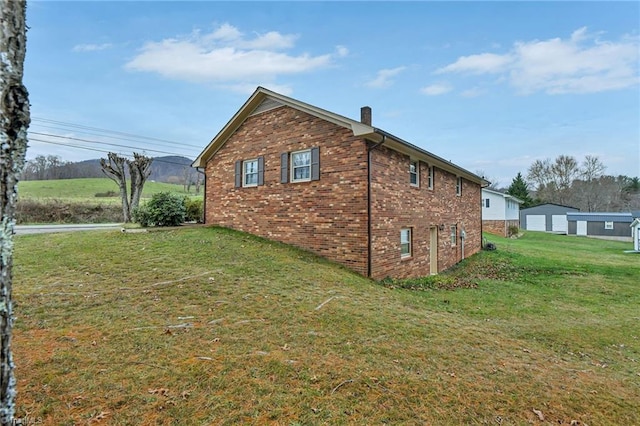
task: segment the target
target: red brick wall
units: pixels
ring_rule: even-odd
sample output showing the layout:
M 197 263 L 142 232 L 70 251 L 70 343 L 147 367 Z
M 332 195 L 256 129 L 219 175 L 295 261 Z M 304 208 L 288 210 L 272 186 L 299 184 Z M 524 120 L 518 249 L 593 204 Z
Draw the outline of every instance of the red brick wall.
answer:
M 384 147 L 374 149 L 372 156 L 372 278 L 381 279 L 386 277 L 401 278 L 418 277 L 430 274 L 430 228 L 444 225 L 444 231 L 438 230 L 438 272 L 450 267 L 462 259 L 462 249 L 460 241 L 460 232 L 464 227 L 466 234 L 464 253 L 466 257 L 480 250 L 481 244 L 481 209 L 480 204 L 481 190 L 479 185 L 463 179 L 462 196 L 456 196 L 456 176 L 441 169 L 435 168 L 433 190 L 427 188 L 427 165 L 420 161 L 420 187 L 412 187 L 409 183 L 409 165 L 410 157 Z M 413 252 L 411 258 L 401 260 L 400 245 L 400 230 L 407 227 L 412 228 Z M 458 238 L 455 247 L 450 240 L 450 225 L 458 225 Z
M 483 232 L 486 232 L 505 237 L 509 236 L 508 232 L 510 226 L 514 226 L 519 227 L 519 220 L 482 220 L 483 228 Z
M 304 248 L 342 264 L 363 275 L 367 275 L 367 155 L 364 141 L 353 136 L 350 130 L 288 107 L 281 107 L 249 117 L 207 164 L 206 223 L 229 227 Z M 320 147 L 320 181 L 280 184 L 280 154 L 315 147 Z M 251 159 L 263 155 L 265 159 L 264 185 L 250 188 L 234 188 L 234 161 Z

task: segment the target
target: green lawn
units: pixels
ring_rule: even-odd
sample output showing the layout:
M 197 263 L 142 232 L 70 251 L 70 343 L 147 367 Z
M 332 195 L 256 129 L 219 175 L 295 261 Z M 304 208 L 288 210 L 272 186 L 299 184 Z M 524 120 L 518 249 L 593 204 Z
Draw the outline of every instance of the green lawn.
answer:
M 80 202 L 111 202 L 120 203 L 118 188 L 117 184 L 109 178 L 84 178 L 82 179 L 44 180 L 38 181 L 20 181 L 18 187 L 20 199 L 38 199 L 43 200 L 50 199 Z M 147 181 L 144 186 L 143 198 L 150 198 L 153 193 L 162 192 L 168 192 L 177 193 L 183 195 L 187 195 L 182 185 Z M 96 197 L 96 194 L 104 194 L 110 191 L 115 192 L 116 196 L 112 197 Z M 194 188 L 192 185 L 190 194 L 194 195 Z
M 407 290 L 398 283 L 377 284 L 308 253 L 228 230 L 200 227 L 144 233 L 96 232 L 16 237 L 14 290 L 17 316 L 14 343 L 18 382 L 18 416 L 39 419 L 46 425 L 100 424 L 133 425 L 274 424 L 282 425 L 359 424 L 510 424 L 640 425 L 640 256 L 622 253 L 630 244 L 528 232 L 519 240 L 492 238 L 499 250 L 479 254 L 425 287 L 460 282 L 468 288 Z

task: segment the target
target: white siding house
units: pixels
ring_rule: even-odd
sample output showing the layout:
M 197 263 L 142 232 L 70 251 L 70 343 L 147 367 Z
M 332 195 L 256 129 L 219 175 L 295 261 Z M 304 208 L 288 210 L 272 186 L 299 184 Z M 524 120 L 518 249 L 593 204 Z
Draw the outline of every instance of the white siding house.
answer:
M 505 193 L 489 189 L 482 188 L 482 215 L 483 231 L 505 236 L 509 236 L 509 228 L 513 226 L 519 228 L 519 213 L 522 200 Z

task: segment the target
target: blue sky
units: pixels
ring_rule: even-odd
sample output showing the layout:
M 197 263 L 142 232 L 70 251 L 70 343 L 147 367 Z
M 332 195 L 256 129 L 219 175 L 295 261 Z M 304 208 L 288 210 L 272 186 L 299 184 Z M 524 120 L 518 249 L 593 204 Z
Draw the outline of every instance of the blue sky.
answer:
M 259 85 L 356 120 L 362 105 L 373 107 L 373 125 L 473 171 L 481 171 L 505 187 L 518 172 L 525 174 L 532 161 L 567 154 L 582 160 L 585 155 L 598 155 L 607 167 L 606 174 L 640 176 L 640 2 L 138 2 L 69 2 L 31 1 L 27 10 L 28 38 L 25 78 L 32 106 L 31 142 L 27 157 L 54 154 L 69 162 L 105 156 L 108 150 L 129 154 L 135 149 L 154 156 L 170 153 L 195 158 Z M 59 142 L 98 150 L 63 146 Z

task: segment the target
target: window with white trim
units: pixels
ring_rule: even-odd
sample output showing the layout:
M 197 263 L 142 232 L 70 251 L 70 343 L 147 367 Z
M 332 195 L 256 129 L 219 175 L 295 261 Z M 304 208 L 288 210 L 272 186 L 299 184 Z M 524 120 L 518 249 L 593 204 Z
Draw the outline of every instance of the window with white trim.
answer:
M 404 228 L 406 229 L 401 229 L 400 234 L 401 258 L 407 258 L 412 256 L 412 248 L 411 239 L 412 233 L 411 228 Z
M 613 230 L 614 228 L 614 222 L 612 221 L 605 221 L 604 225 L 605 223 L 604 229 L 607 230 Z
M 451 226 L 450 227 L 450 231 L 451 245 L 454 246 L 457 244 L 457 225 L 453 225 Z
M 242 186 L 245 187 L 258 186 L 258 159 L 257 159 L 247 160 L 243 161 L 243 180 Z
M 413 186 L 419 186 L 419 162 L 417 161 L 412 161 L 414 160 L 410 161 L 409 169 L 410 179 L 410 185 Z
M 311 180 L 311 150 L 300 151 L 291 153 L 291 182 L 303 182 Z
M 428 189 L 433 189 L 434 179 L 434 170 L 433 166 L 428 166 Z
M 264 185 L 264 156 L 260 156 L 256 158 L 247 160 L 236 160 L 234 166 L 234 184 L 236 188 L 245 187 L 254 187 Z
M 490 208 L 490 200 L 488 197 L 486 200 L 485 198 L 485 203 L 484 207 L 489 208 Z
M 457 177 L 456 182 L 456 195 L 459 196 L 462 194 L 462 179 L 461 177 Z

